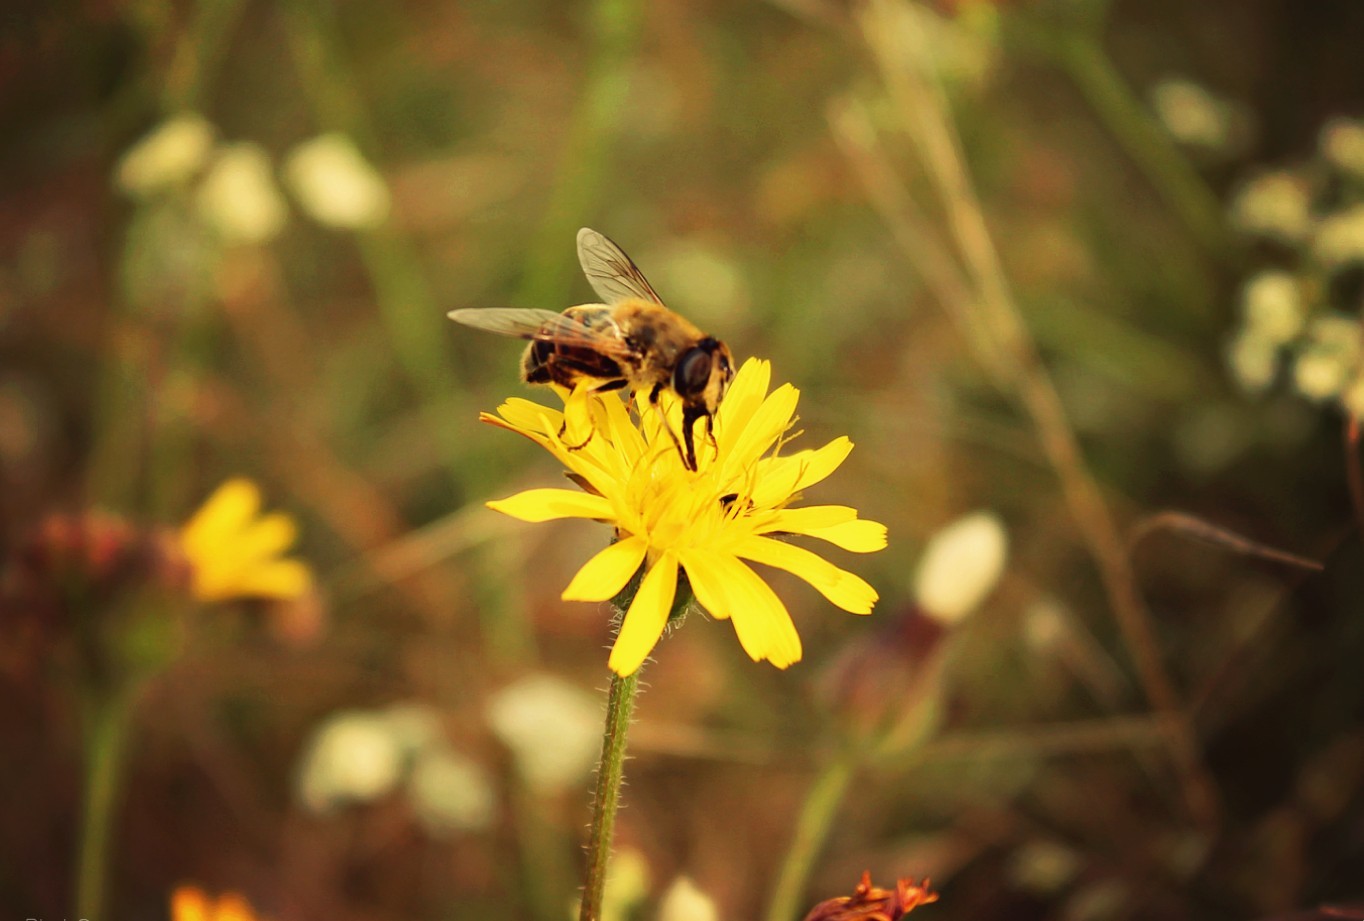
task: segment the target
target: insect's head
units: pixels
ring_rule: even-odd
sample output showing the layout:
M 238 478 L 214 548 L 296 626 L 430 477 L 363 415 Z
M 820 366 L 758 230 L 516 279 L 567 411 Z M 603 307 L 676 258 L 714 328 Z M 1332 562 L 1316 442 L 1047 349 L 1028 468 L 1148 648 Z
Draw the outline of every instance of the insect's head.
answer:
M 683 354 L 673 370 L 673 388 L 685 404 L 703 407 L 707 415 L 713 414 L 724 396 L 734 375 L 733 360 L 728 347 L 717 339 L 707 336 Z

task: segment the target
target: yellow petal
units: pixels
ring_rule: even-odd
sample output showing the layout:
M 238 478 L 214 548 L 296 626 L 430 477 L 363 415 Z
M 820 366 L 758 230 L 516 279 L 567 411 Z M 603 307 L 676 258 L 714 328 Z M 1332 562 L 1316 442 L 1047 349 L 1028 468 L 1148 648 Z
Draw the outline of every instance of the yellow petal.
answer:
M 174 890 L 171 899 L 172 921 L 209 921 L 209 903 L 206 893 L 198 887 L 187 885 L 181 885 Z
M 609 546 L 595 555 L 579 570 L 561 596 L 564 601 L 599 602 L 609 600 L 617 595 L 639 568 L 644 559 L 648 546 L 647 539 L 632 535 Z
M 856 518 L 856 510 L 846 506 L 809 506 L 811 507 L 781 509 L 774 515 L 770 524 L 763 527 L 762 532 L 775 531 L 816 537 L 848 551 L 863 553 L 885 549 L 887 528 L 878 522 Z
M 723 455 L 728 462 L 747 467 L 753 463 L 775 443 L 788 429 L 799 399 L 799 391 L 791 384 L 783 384 L 767 397 L 730 446 L 728 455 Z
M 566 403 L 563 418 L 563 431 L 561 439 L 567 449 L 575 451 L 587 446 L 594 434 L 594 428 L 592 416 L 592 404 L 593 396 L 585 383 L 573 389 Z
M 613 505 L 608 499 L 572 490 L 552 488 L 538 488 L 524 491 L 502 500 L 497 500 L 486 503 L 489 508 L 518 519 L 535 523 L 565 518 L 614 519 Z
M 217 587 L 217 597 L 202 600 L 219 600 L 235 597 L 290 599 L 301 597 L 312 585 L 311 571 L 305 564 L 296 560 L 282 559 L 244 568 L 230 575 L 224 583 Z
M 756 507 L 775 507 L 788 500 L 795 493 L 825 479 L 841 465 L 851 451 L 853 444 L 847 437 L 839 437 L 819 449 L 802 451 L 790 455 L 763 459 L 757 462 L 758 475 L 752 499 Z
M 510 398 L 498 407 L 497 414 L 510 425 L 518 429 L 545 435 L 549 431 L 557 431 L 562 423 L 563 413 L 535 402 L 521 398 Z
M 748 567 L 731 555 L 704 548 L 690 548 L 683 552 L 683 562 L 697 599 L 716 619 L 731 619 L 741 645 L 754 661 L 768 660 L 783 669 L 801 658 L 801 646 L 799 637 L 785 607 L 769 586 Z
M 879 596 L 875 589 L 859 577 L 835 566 L 809 550 L 770 538 L 754 536 L 742 541 L 734 550 L 738 556 L 792 573 L 812 585 L 831 602 L 846 611 L 857 614 L 869 614 Z
M 261 495 L 256 483 L 244 478 L 233 478 L 220 485 L 194 514 L 182 529 L 181 541 L 190 557 L 196 556 L 196 551 L 210 550 L 220 541 L 221 535 L 235 532 L 244 527 L 260 511 Z
M 271 513 L 258 519 L 242 530 L 234 542 L 236 554 L 245 559 L 262 559 L 278 555 L 289 549 L 297 539 L 297 526 L 290 516 L 280 513 Z
M 727 454 L 747 427 L 750 420 L 762 404 L 770 384 L 771 362 L 750 358 L 741 366 L 717 412 L 716 425 L 716 435 L 722 456 Z
M 645 660 L 661 636 L 673 603 L 677 585 L 678 565 L 676 555 L 670 551 L 662 554 L 646 574 L 634 599 L 623 620 L 620 632 L 613 646 L 607 665 L 621 677 L 631 675 Z
M 228 893 L 221 896 L 218 901 L 214 921 L 256 921 L 252 908 L 245 898 L 235 893 Z

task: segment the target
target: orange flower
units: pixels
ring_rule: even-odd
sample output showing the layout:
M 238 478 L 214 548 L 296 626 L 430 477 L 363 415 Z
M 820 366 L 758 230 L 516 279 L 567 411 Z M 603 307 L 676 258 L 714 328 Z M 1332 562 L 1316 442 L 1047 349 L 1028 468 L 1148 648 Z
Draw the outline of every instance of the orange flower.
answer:
M 171 900 L 172 921 L 261 921 L 245 898 L 237 893 L 226 893 L 215 899 L 210 898 L 201 888 L 190 885 L 181 885 L 174 890 Z
M 869 872 L 864 872 L 861 880 L 851 897 L 838 897 L 819 903 L 805 917 L 804 921 L 898 921 L 916 907 L 938 901 L 938 894 L 931 891 L 927 878 L 919 885 L 908 879 L 899 879 L 893 891 L 873 886 Z

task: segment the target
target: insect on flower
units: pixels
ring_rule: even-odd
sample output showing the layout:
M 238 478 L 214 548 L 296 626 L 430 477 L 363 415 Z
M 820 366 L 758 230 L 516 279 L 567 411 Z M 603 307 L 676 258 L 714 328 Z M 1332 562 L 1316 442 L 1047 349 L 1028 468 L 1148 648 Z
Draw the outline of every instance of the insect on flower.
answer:
M 663 390 L 675 392 L 682 405 L 682 437 L 678 447 L 689 470 L 697 468 L 693 429 L 697 420 L 706 419 L 706 436 L 712 438 L 712 418 L 736 371 L 728 347 L 667 307 L 636 265 L 615 243 L 596 231 L 582 227 L 577 236 L 578 259 L 589 282 L 604 303 L 573 306 L 560 313 L 535 308 L 469 308 L 450 311 L 449 318 L 469 326 L 530 341 L 522 360 L 522 379 L 531 384 L 557 384 L 573 390 L 582 387 L 597 393 L 627 388 L 647 393 L 649 403 L 656 405 Z

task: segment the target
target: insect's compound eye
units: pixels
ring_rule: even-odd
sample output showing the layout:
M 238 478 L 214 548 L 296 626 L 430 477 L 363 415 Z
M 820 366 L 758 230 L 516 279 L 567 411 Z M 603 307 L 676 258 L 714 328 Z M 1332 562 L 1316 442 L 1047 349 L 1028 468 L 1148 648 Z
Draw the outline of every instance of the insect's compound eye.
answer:
M 682 356 L 674 371 L 674 390 L 682 397 L 694 396 L 704 391 L 711 377 L 712 357 L 710 353 L 698 347 L 694 347 Z

